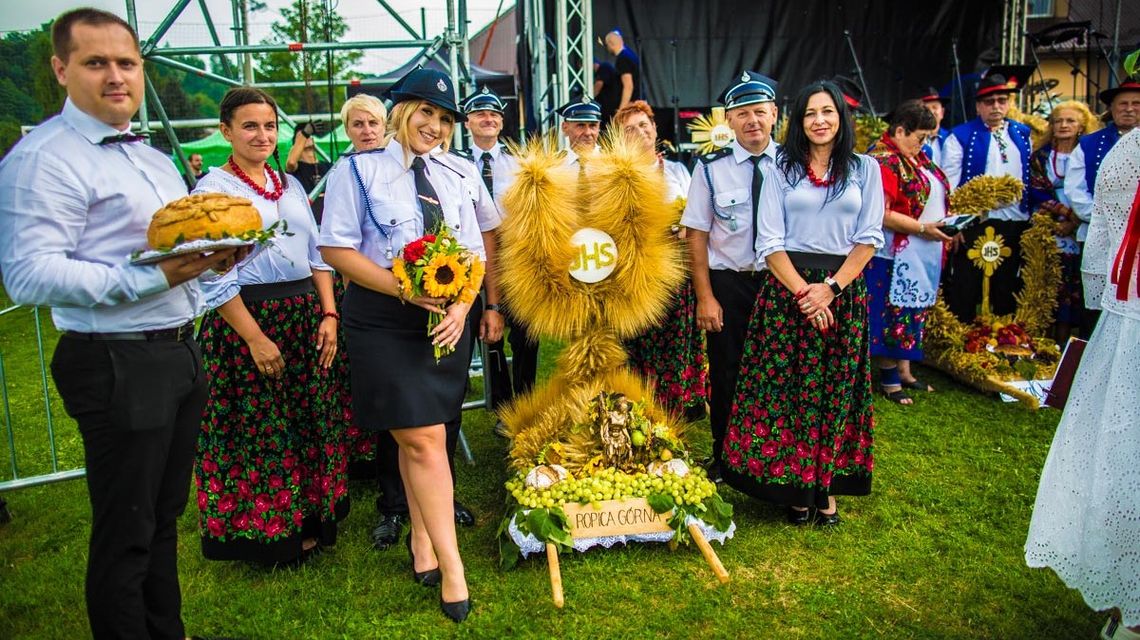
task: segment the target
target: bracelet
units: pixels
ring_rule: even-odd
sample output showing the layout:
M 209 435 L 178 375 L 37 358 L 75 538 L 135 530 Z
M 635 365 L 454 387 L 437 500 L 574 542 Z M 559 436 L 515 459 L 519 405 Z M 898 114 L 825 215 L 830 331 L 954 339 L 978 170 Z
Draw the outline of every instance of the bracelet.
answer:
M 926 227 L 924 223 L 920 223 L 919 226 L 918 235 L 925 235 L 926 231 Z
M 340 317 L 338 313 L 334 311 L 327 311 L 321 313 L 322 320 L 325 318 L 333 318 L 339 322 L 340 321 Z
M 484 306 L 485 311 L 494 311 L 499 312 L 500 310 L 500 305 L 498 304 L 488 304 Z
M 402 304 L 406 304 L 405 295 L 405 287 L 403 281 L 398 278 L 396 279 L 397 289 L 397 297 Z

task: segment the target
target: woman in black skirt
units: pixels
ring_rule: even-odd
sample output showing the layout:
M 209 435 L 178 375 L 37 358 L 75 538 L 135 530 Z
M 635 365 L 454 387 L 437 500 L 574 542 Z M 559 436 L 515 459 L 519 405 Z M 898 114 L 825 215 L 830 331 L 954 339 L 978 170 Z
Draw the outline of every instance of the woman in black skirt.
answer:
M 455 532 L 452 482 L 448 462 L 444 424 L 459 416 L 465 391 L 470 335 L 466 329 L 469 304 L 453 303 L 442 309 L 443 299 L 419 297 L 401 289 L 390 267 L 405 245 L 445 223 L 464 247 L 483 255 L 483 246 L 472 202 L 467 195 L 462 176 L 433 156 L 446 150 L 456 121 L 464 119 L 456 106 L 450 77 L 437 71 L 424 69 L 412 73 L 391 90 L 395 104 L 388 120 L 395 137 L 384 148 L 351 156 L 330 174 L 320 241 L 325 260 L 350 281 L 343 303 L 344 324 L 350 360 L 354 419 L 365 429 L 390 431 L 399 446 L 399 459 L 411 520 L 409 543 L 414 580 L 428 586 L 442 585 L 440 602 L 443 612 L 458 623 L 468 617 L 470 602 Z M 432 345 L 454 346 L 454 352 L 436 362 Z M 427 335 L 428 311 L 445 314 L 443 320 Z
M 756 255 L 767 267 L 749 327 L 725 442 L 726 481 L 742 492 L 788 506 L 792 524 L 838 525 L 839 517 L 833 495 L 864 495 L 870 492 L 873 460 L 873 426 L 868 345 L 867 289 L 861 272 L 883 241 L 884 196 L 878 162 L 854 152 L 854 125 L 841 91 L 830 81 L 810 84 L 797 96 L 789 117 L 789 131 L 773 168 L 765 170 L 757 226 Z

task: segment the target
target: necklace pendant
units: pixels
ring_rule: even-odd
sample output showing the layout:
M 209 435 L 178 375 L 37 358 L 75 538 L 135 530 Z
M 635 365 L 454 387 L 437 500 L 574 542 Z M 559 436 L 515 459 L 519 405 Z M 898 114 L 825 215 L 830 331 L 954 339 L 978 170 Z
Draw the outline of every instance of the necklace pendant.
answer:
M 385 250 L 385 255 L 386 259 L 391 260 L 393 259 L 393 252 L 391 247 L 390 246 Z

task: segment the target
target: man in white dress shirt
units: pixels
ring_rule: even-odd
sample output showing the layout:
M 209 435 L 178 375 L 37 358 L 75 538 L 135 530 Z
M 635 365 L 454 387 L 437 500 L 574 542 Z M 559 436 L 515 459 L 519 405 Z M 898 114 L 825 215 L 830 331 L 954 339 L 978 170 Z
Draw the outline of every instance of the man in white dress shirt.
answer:
M 487 341 L 488 361 L 484 367 L 490 382 L 492 410 L 496 410 L 517 395 L 525 393 L 534 386 L 537 375 L 538 339 L 528 335 L 523 324 L 509 316 L 509 304 L 500 309 L 500 301 L 488 295 L 482 321 L 498 323 L 500 339 Z M 462 105 L 467 117 L 465 125 L 471 135 L 473 144 L 472 156 L 481 177 L 503 215 L 502 198 L 514 181 L 518 165 L 509 148 L 499 140 L 503 127 L 503 117 L 506 104 L 496 93 L 486 86 L 472 96 Z M 512 360 L 509 369 L 501 335 L 504 319 L 509 327 L 507 338 L 512 350 Z M 496 424 L 496 433 L 503 434 L 502 422 Z
M 681 223 L 686 228 L 693 284 L 697 301 L 696 316 L 698 328 L 706 331 L 710 381 L 710 423 L 713 443 L 709 471 L 712 478 L 719 479 L 722 447 L 749 319 L 760 285 L 755 247 L 757 206 L 762 182 L 761 167 L 774 164 L 778 145 L 771 138 L 772 129 L 779 116 L 775 102 L 777 82 L 761 74 L 746 70 L 718 98 L 725 106 L 727 120 L 736 137 L 729 146 L 701 157 L 694 171 Z
M 62 113 L 46 121 L 21 140 L 0 164 L 0 266 L 8 294 L 16 303 L 52 306 L 54 324 L 63 332 L 51 364 L 55 384 L 83 439 L 92 521 L 85 593 L 89 620 L 94 638 L 185 638 L 177 570 L 176 520 L 187 500 L 195 443 L 208 390 L 193 332 L 200 294 L 196 278 L 204 271 L 234 259 L 234 250 L 178 256 L 150 266 L 129 266 L 126 256 L 147 244 L 145 233 L 154 211 L 187 193 L 185 183 L 166 155 L 145 145 L 128 132 L 145 90 L 138 37 L 120 17 L 95 9 L 78 9 L 63 14 L 54 22 L 52 68 L 68 95 Z
M 1028 126 L 1006 117 L 1014 94 L 1020 88 L 1019 79 L 991 71 L 981 81 L 975 95 L 975 103 L 978 117 L 953 129 L 943 145 L 941 165 L 953 190 L 979 175 L 1012 175 L 1028 187 L 1031 145 Z M 1002 259 L 990 279 L 990 301 L 992 313 L 1000 315 L 1016 312 L 1015 294 L 1021 290 L 1020 267 L 1020 237 L 1029 224 L 1028 199 L 1024 195 L 1020 201 L 988 212 L 986 221 L 964 231 L 961 245 L 953 252 L 943 274 L 943 295 L 950 310 L 964 322 L 971 322 L 979 311 L 983 286 L 983 273 L 968 255 L 976 240 L 990 228 L 1001 237 L 1002 245 L 1010 249 L 1010 254 Z

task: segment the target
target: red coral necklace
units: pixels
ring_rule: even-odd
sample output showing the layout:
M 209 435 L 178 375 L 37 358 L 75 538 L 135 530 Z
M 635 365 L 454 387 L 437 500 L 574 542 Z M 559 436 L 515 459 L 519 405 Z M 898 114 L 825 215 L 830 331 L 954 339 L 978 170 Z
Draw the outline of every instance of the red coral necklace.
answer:
M 268 163 L 264 163 L 264 168 L 267 170 L 274 187 L 272 192 L 267 191 L 264 187 L 259 186 L 256 182 L 237 165 L 231 155 L 228 161 L 228 165 L 234 174 L 238 178 L 255 192 L 267 200 L 272 201 L 276 201 L 282 197 L 284 190 L 283 186 L 276 173 L 272 169 Z
M 806 174 L 811 184 L 817 187 L 826 188 L 833 184 L 835 180 L 833 176 L 830 176 L 826 179 L 821 179 L 816 175 L 811 166 L 810 161 L 807 165 Z

